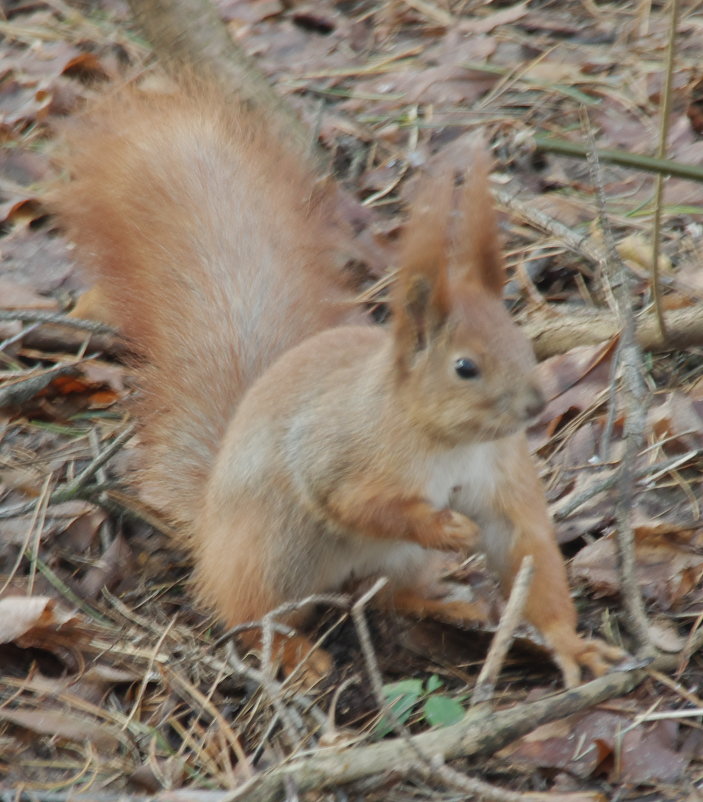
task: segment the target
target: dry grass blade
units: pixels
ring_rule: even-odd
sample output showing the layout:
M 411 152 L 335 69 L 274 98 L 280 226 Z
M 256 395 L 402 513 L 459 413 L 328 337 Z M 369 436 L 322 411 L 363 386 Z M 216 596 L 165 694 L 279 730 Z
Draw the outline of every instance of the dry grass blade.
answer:
M 79 496 L 89 482 L 98 472 L 124 445 L 134 433 L 136 429 L 136 425 L 130 425 L 125 429 L 97 456 L 70 482 L 55 489 L 51 494 L 47 503 L 51 505 L 70 500 Z M 7 509 L 0 509 L 0 520 L 23 515 L 33 511 L 36 506 L 37 502 L 33 501 L 28 503 Z
M 666 156 L 668 135 L 670 123 L 672 96 L 672 84 L 673 80 L 679 5 L 678 0 L 670 0 L 670 23 L 665 80 L 661 103 L 659 143 L 657 157 L 662 159 Z M 655 312 L 662 341 L 667 342 L 667 330 L 664 317 L 659 276 L 659 257 L 661 234 L 661 224 L 664 184 L 664 176 L 661 172 L 656 175 L 653 230 L 652 239 L 652 290 Z
M 703 182 L 703 167 L 693 164 L 682 163 L 674 160 L 647 156 L 613 148 L 599 148 L 595 151 L 600 161 L 652 173 L 679 177 L 698 182 Z M 546 152 L 565 155 L 587 160 L 589 151 L 583 144 L 543 134 L 536 134 L 534 139 L 537 149 Z
M 454 21 L 452 15 L 447 11 L 426 0 L 402 0 L 405 4 L 426 16 L 427 18 L 444 26 L 450 26 Z

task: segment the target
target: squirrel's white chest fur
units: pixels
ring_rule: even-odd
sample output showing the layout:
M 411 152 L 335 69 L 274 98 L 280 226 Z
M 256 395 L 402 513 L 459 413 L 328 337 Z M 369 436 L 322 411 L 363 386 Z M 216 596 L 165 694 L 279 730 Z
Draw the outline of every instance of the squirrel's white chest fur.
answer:
M 447 451 L 432 455 L 423 464 L 423 484 L 426 498 L 438 509 L 455 506 L 452 502 L 460 493 L 462 511 L 467 511 L 467 507 L 478 510 L 485 505 L 493 495 L 500 481 L 499 444 L 495 442 L 486 442 L 459 446 Z
M 458 447 L 423 459 L 422 463 L 414 466 L 414 479 L 423 491 L 423 497 L 438 509 L 451 507 L 471 516 L 480 516 L 488 508 L 501 479 L 500 455 L 502 450 L 499 442 L 474 444 Z M 400 586 L 413 585 L 435 579 L 444 559 L 414 543 L 389 539 L 374 539 L 357 535 L 344 539 L 345 559 L 335 561 L 328 569 L 331 579 L 339 584 L 350 576 L 361 577 L 380 573 L 388 576 Z

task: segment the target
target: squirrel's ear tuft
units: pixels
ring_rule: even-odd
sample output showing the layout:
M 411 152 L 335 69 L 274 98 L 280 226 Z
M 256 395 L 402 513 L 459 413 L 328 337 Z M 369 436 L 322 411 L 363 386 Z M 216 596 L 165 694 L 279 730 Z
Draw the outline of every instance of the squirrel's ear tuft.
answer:
M 458 202 L 458 212 L 452 232 L 453 252 L 452 265 L 460 281 L 478 281 L 482 288 L 501 298 L 505 279 L 505 268 L 497 215 L 489 181 L 491 162 L 485 146 L 476 144 L 473 149 L 470 167 L 464 174 Z
M 451 170 L 442 170 L 438 175 L 423 180 L 411 206 L 400 249 L 399 268 L 392 299 L 396 343 L 399 358 L 402 363 L 424 348 L 438 334 L 446 322 L 450 311 L 449 282 L 449 221 L 453 202 L 454 184 Z

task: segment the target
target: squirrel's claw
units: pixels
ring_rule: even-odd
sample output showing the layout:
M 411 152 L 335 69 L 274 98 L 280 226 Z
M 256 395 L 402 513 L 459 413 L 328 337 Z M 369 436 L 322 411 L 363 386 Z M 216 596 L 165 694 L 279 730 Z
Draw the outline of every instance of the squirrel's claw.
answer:
M 576 687 L 582 680 L 582 669 L 587 669 L 595 677 L 602 676 L 615 668 L 621 661 L 627 657 L 627 653 L 618 647 L 612 646 L 597 638 L 583 638 L 574 633 L 561 632 L 558 637 L 552 633 L 548 640 L 554 654 L 554 659 L 561 671 L 567 688 Z

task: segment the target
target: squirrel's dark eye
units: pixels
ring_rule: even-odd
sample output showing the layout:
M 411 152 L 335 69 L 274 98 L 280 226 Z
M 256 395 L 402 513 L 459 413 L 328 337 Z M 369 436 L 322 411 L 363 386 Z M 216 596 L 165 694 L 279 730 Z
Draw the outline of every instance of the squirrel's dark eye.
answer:
M 468 379 L 475 378 L 479 375 L 480 371 L 478 367 L 474 361 L 468 358 L 460 358 L 455 361 L 454 367 L 457 375 L 463 379 Z

